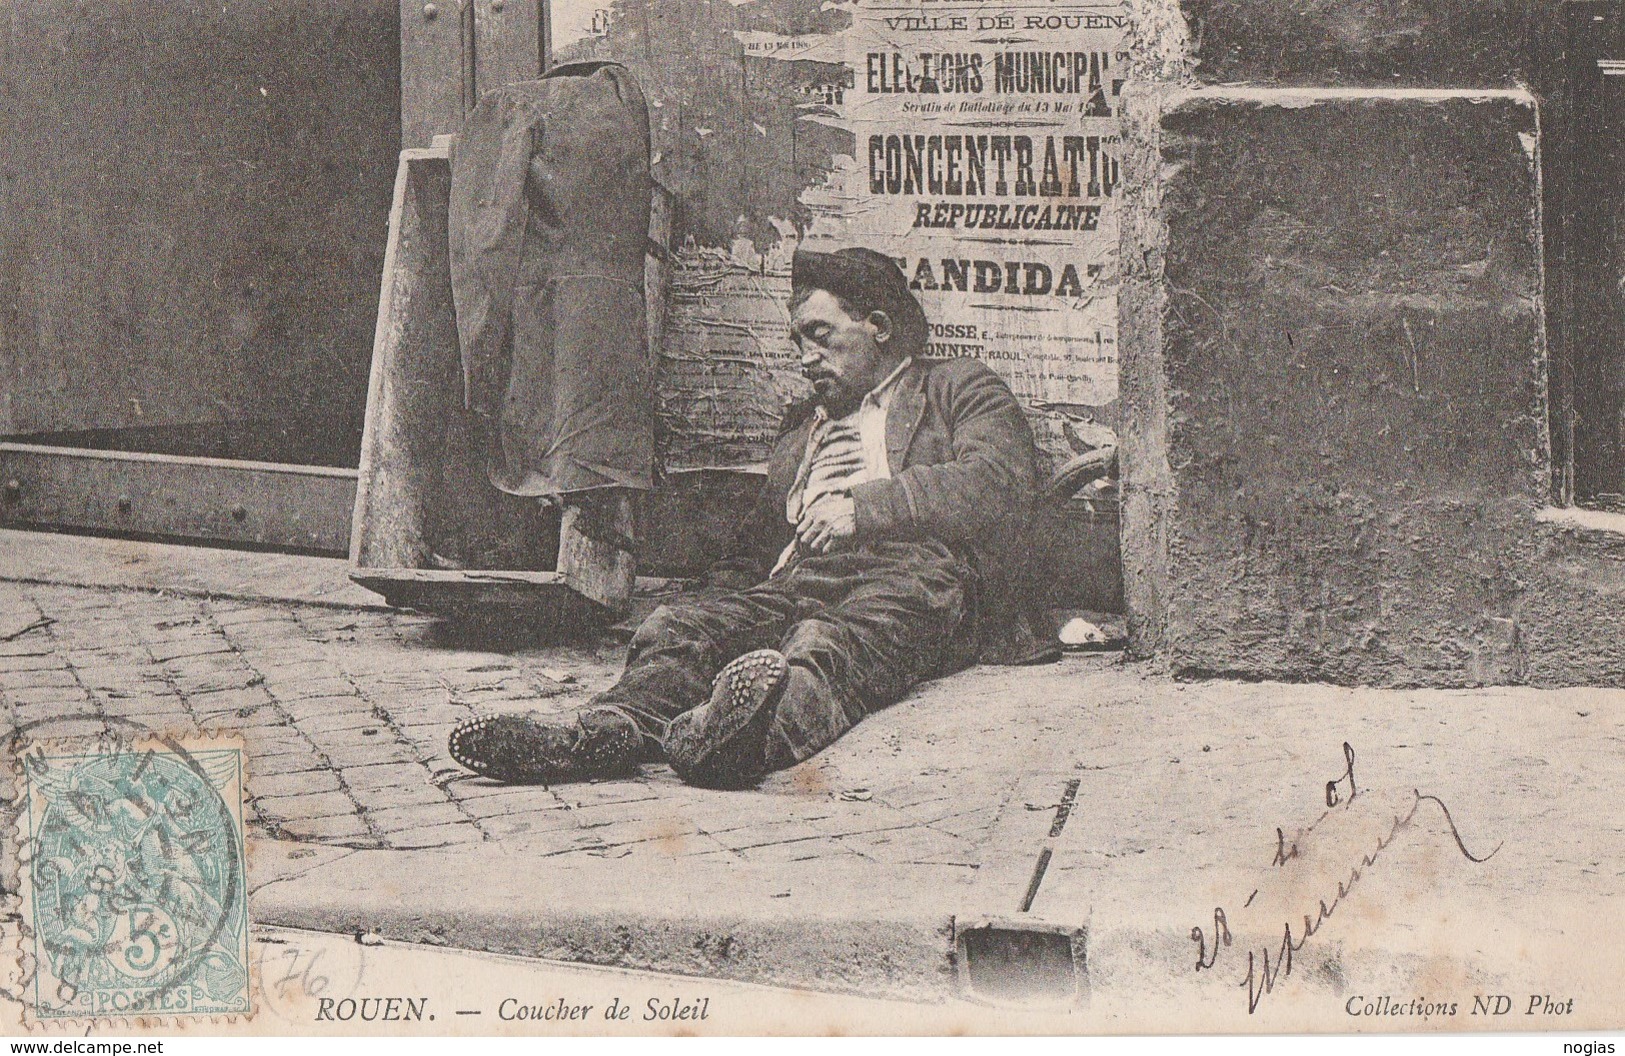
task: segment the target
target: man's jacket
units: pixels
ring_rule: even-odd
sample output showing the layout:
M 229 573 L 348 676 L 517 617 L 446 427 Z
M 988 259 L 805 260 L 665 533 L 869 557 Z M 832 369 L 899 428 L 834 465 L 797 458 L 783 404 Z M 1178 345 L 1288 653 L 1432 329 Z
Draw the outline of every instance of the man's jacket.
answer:
M 962 556 L 975 576 L 971 591 L 978 660 L 985 663 L 1028 663 L 1055 657 L 1053 636 L 1043 633 L 1029 578 L 1028 524 L 1038 489 L 1033 435 L 1022 410 L 1006 384 L 986 366 L 971 359 L 916 360 L 897 380 L 887 411 L 886 444 L 891 477 L 858 485 L 852 491 L 856 512 L 855 545 L 882 540 L 936 539 Z M 786 501 L 796 479 L 812 427 L 809 405 L 791 410 L 770 457 L 766 481 L 728 556 L 712 569 L 712 582 L 736 586 L 762 581 L 795 533 L 786 516 Z
M 644 308 L 644 281 L 651 201 L 649 126 L 644 96 L 626 68 L 607 62 L 560 65 L 542 79 L 505 85 L 486 94 L 464 124 L 452 154 L 449 229 L 450 269 L 468 406 L 480 431 L 492 484 L 511 495 L 549 495 L 609 487 L 649 489 L 653 482 L 655 395 Z

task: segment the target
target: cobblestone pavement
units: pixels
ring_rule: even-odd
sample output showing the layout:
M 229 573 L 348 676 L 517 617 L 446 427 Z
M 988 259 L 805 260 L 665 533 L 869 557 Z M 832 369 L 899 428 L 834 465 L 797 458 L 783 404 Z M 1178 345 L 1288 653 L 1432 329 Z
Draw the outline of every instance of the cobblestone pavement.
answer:
M 499 647 L 460 641 L 449 626 L 417 614 L 0 581 L 0 704 L 5 720 L 51 737 L 94 732 L 115 716 L 161 730 L 241 731 L 249 750 L 251 820 L 260 835 L 348 848 L 419 849 L 493 843 L 534 856 L 708 858 L 745 863 L 875 862 L 978 882 L 1009 865 L 1008 885 L 1021 886 L 1052 809 L 1069 783 L 1078 784 L 1079 810 L 1068 833 L 1083 849 L 1050 870 L 1057 885 L 1105 867 L 1127 876 L 1139 861 L 1228 854 L 1203 838 L 1214 824 L 1272 833 L 1276 818 L 1297 816 L 1349 739 L 1360 746 L 1364 771 L 1441 790 L 1461 812 L 1481 811 L 1505 831 L 1535 831 L 1561 817 L 1524 864 L 1560 864 L 1576 890 L 1619 883 L 1618 870 L 1598 870 L 1596 846 L 1615 846 L 1623 833 L 1606 804 L 1619 793 L 1618 746 L 1625 741 L 1625 692 L 1611 689 L 1368 690 L 1213 682 L 1182 686 L 1109 654 L 1082 654 L 1038 668 L 979 667 L 931 685 L 861 725 L 830 750 L 744 794 L 689 788 L 661 765 L 633 779 L 542 787 L 499 785 L 462 772 L 445 753 L 448 731 L 471 715 L 527 709 L 566 710 L 610 683 L 620 668 L 620 643 Z
M 836 787 L 817 763 L 769 780 L 761 797 L 688 789 L 666 767 L 647 767 L 639 779 L 542 788 L 498 785 L 461 772 L 446 754 L 446 737 L 455 724 L 475 714 L 524 709 L 564 710 L 583 702 L 617 674 L 621 652 L 618 642 L 491 651 L 457 641 L 444 624 L 413 614 L 201 598 L 134 591 L 0 581 L 0 701 L 6 721 L 51 737 L 97 732 L 110 717 L 165 731 L 238 731 L 246 739 L 250 762 L 251 821 L 264 836 L 360 848 L 425 848 L 498 840 L 540 855 L 627 856 L 646 843 L 665 852 L 771 862 L 834 855 L 972 866 L 975 845 L 997 816 L 996 799 L 967 806 L 932 783 L 886 799 L 870 788 Z M 888 757 L 897 746 L 884 736 L 875 747 Z
M 939 922 L 966 913 L 1011 914 L 1026 891 L 1033 913 L 1071 924 L 1087 918 L 1094 1008 L 1116 1007 L 1130 1024 L 1153 992 L 1173 1010 L 1191 1000 L 1189 930 L 1216 906 L 1248 906 L 1285 833 L 1312 828 L 1353 744 L 1368 803 L 1421 792 L 1450 809 L 1382 859 L 1300 985 L 1337 989 L 1347 972 L 1398 993 L 1446 968 L 1500 986 L 1547 986 L 1521 975 L 1617 924 L 1625 881 L 1619 752 L 1625 741 L 1625 689 L 1392 690 L 1225 682 L 1179 683 L 1111 654 L 1083 654 L 1037 668 L 978 667 L 932 684 L 863 723 L 829 750 L 743 794 L 689 788 L 660 766 L 631 779 L 543 788 L 499 786 L 459 771 L 445 753 L 449 729 L 475 713 L 575 707 L 616 676 L 621 646 L 471 643 L 431 618 L 398 612 L 22 581 L 15 571 L 0 583 L 0 718 L 48 737 L 95 732 L 116 717 L 164 730 L 241 731 L 248 744 L 252 821 L 264 852 L 258 902 L 267 922 L 339 932 L 374 927 L 394 938 L 728 977 L 903 995 L 937 988 L 945 962 Z M 1319 846 L 1328 864 L 1370 853 L 1363 839 Z M 631 917 L 662 922 L 639 933 L 653 946 L 626 948 L 621 923 Z M 1424 967 L 1382 983 L 1400 951 Z M 855 939 L 895 922 L 897 947 Z M 534 899 L 540 859 L 555 884 L 544 902 Z M 1054 845 L 1053 860 L 1037 889 L 1034 856 Z M 1452 836 L 1485 860 L 1468 863 Z M 826 924 L 789 928 L 802 915 Z

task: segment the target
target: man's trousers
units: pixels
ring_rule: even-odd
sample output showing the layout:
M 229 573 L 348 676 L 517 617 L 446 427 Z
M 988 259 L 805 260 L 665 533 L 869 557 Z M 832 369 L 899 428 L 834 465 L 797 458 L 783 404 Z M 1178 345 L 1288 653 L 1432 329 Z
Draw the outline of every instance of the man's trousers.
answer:
M 651 757 L 658 759 L 671 719 L 709 700 L 713 679 L 730 660 L 755 649 L 772 648 L 784 653 L 789 665 L 788 683 L 769 726 L 762 771 L 778 770 L 813 756 L 871 712 L 897 701 L 919 682 L 966 667 L 975 653 L 971 632 L 975 576 L 944 544 L 926 541 L 866 544 L 850 551 L 797 559 L 764 582 L 744 590 L 659 608 L 641 625 L 630 643 L 625 669 L 618 683 L 595 698 L 593 705 L 616 705 L 635 719 Z

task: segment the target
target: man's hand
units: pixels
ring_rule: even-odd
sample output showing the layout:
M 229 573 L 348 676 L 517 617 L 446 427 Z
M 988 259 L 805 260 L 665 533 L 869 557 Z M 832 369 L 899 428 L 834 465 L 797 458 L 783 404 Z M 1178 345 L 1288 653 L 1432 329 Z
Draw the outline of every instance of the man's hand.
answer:
M 796 530 L 798 542 L 807 551 L 817 554 L 829 553 L 854 537 L 856 525 L 854 500 L 848 495 L 836 495 L 822 499 L 803 512 Z

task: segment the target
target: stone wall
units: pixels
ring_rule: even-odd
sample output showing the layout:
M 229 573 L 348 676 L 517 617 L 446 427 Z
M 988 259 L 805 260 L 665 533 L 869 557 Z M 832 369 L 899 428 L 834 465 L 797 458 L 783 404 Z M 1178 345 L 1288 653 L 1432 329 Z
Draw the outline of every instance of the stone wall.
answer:
M 1546 36 L 1559 24 L 1557 0 L 1306 0 L 1184 0 L 1178 6 L 1190 25 L 1190 54 L 1198 80 L 1208 84 L 1292 85 L 1326 87 L 1510 88 L 1531 83 L 1543 63 Z
M 1602 527 L 1543 524 L 1537 515 L 1552 501 L 1541 200 L 1542 117 L 1549 80 L 1551 3 L 1187 1 L 1181 5 L 1144 2 L 1126 181 L 1138 196 L 1124 227 L 1123 367 L 1125 576 L 1133 649 L 1182 673 L 1371 684 L 1606 683 L 1625 677 L 1625 540 Z

